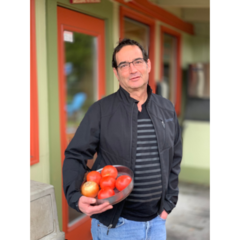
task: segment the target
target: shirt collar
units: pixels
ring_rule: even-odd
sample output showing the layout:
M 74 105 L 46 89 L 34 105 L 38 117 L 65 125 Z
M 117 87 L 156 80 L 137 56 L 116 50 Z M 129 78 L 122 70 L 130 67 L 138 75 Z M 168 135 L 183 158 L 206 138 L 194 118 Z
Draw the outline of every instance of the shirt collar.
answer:
M 119 91 L 120 96 L 123 101 L 128 101 L 126 102 L 131 103 L 133 102 L 138 103 L 139 101 L 131 97 L 129 93 L 123 88 L 120 86 L 118 91 Z M 151 96 L 152 92 L 152 90 L 150 86 L 148 85 L 147 84 L 147 89 L 148 97 L 146 101 L 146 106 Z

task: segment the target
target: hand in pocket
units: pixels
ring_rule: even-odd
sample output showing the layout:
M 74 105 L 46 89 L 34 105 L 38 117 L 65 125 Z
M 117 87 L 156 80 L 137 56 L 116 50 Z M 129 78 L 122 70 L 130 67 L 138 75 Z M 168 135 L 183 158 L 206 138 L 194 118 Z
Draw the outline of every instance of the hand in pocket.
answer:
M 164 209 L 163 211 L 160 215 L 161 218 L 165 220 L 167 219 L 168 214 Z

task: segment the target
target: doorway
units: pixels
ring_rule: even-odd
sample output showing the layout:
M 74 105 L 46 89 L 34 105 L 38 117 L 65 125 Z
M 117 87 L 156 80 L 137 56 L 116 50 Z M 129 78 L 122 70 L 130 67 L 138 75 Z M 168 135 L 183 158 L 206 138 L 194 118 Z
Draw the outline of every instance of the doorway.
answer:
M 105 95 L 105 38 L 104 21 L 78 12 L 59 7 L 57 8 L 58 25 L 58 52 L 59 60 L 58 64 L 59 74 L 60 117 L 61 135 L 61 151 L 62 165 L 64 160 L 64 151 L 74 135 L 80 123 L 88 109 L 93 103 Z M 91 223 L 91 219 L 84 214 L 80 213 L 69 207 L 62 189 L 62 206 L 63 230 L 65 233 L 65 238 L 69 240 L 74 240 L 81 239 L 88 240 L 92 239 L 90 229 Z M 88 166 L 91 167 L 96 157 L 88 160 Z

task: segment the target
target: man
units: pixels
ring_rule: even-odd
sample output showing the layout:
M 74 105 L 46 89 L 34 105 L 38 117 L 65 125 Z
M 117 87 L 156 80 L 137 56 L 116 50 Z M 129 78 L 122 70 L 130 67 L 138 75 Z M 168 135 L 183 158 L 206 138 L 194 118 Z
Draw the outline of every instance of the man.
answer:
M 113 71 L 121 86 L 117 92 L 94 103 L 89 109 L 81 123 L 74 137 L 65 151 L 65 159 L 63 167 L 63 187 L 69 206 L 92 217 L 92 235 L 94 240 L 137 239 L 166 240 L 165 220 L 176 204 L 178 199 L 178 178 L 182 156 L 182 144 L 180 130 L 174 107 L 170 101 L 152 93 L 148 84 L 149 74 L 151 70 L 151 63 L 144 49 L 135 41 L 124 38 L 114 50 L 112 61 Z M 95 199 L 82 196 L 79 190 L 87 169 L 86 164 L 88 159 L 92 158 L 97 151 L 97 158 L 92 169 L 98 169 L 108 165 L 123 165 L 131 168 L 134 173 L 134 188 L 130 195 L 123 201 L 112 206 L 108 202 L 94 207 Z

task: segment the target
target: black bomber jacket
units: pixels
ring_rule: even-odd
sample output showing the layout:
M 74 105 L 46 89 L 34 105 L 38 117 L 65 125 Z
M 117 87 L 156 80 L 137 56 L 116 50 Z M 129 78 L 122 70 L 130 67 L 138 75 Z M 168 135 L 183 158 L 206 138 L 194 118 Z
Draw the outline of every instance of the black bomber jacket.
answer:
M 65 158 L 63 166 L 63 185 L 65 196 L 70 207 L 80 212 L 77 206 L 78 201 L 81 196 L 80 187 L 84 179 L 84 175 L 88 169 L 86 165 L 88 159 L 92 159 L 94 154 L 97 152 L 97 158 L 93 166 L 92 170 L 98 169 L 110 164 L 113 165 L 123 165 L 129 167 L 134 173 L 136 150 L 137 128 L 138 109 L 137 106 L 138 101 L 130 97 L 129 93 L 120 87 L 118 91 L 94 103 L 88 110 L 80 124 L 73 138 L 65 151 Z M 163 185 L 162 197 L 159 206 L 159 215 L 165 209 L 169 214 L 176 205 L 179 191 L 178 186 L 178 176 L 180 172 L 180 164 L 182 157 L 182 140 L 178 121 L 174 107 L 170 101 L 158 95 L 152 93 L 151 89 L 148 85 L 148 99 L 146 105 L 147 110 L 156 131 L 162 175 L 162 187 Z M 117 204 L 113 205 L 113 208 L 100 214 L 95 214 L 90 217 L 98 219 L 101 223 L 110 228 L 115 227 L 124 206 L 124 200 Z

